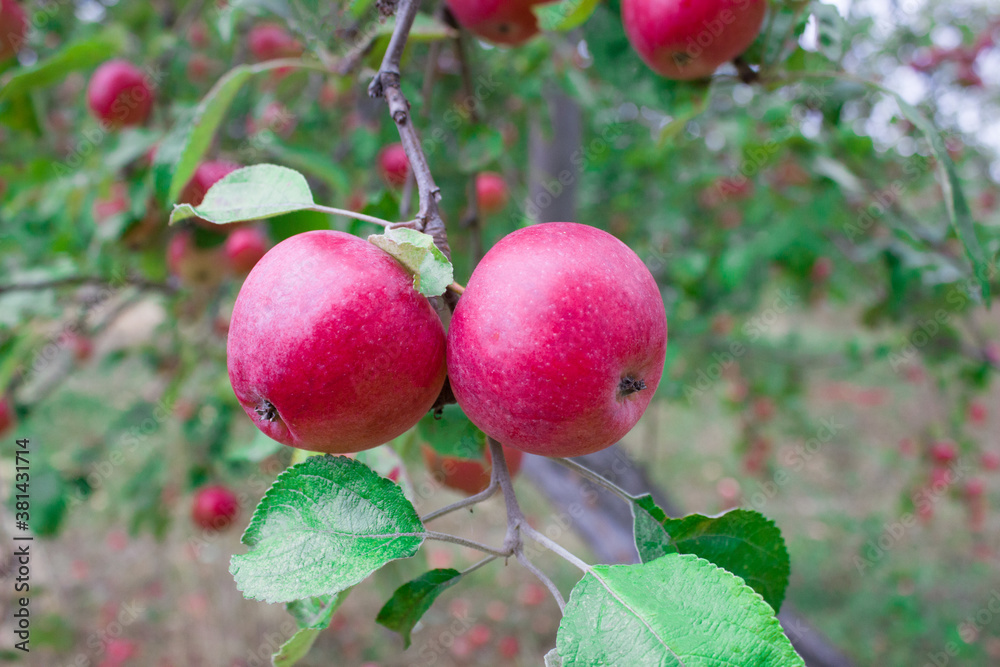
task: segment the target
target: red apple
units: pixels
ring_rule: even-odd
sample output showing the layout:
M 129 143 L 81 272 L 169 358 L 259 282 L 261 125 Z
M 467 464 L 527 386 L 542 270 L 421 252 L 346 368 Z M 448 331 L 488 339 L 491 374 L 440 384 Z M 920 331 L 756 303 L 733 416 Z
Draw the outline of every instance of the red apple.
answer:
M 194 496 L 191 512 L 192 521 L 198 526 L 208 530 L 224 530 L 231 525 L 239 513 L 239 502 L 235 493 L 223 485 L 215 485 L 199 489 Z
M 142 70 L 125 60 L 112 60 L 104 63 L 97 69 L 91 78 L 87 90 L 87 100 L 89 109 L 98 120 L 114 128 L 144 124 L 152 109 L 154 94 Z
M 230 266 L 235 273 L 240 274 L 248 273 L 266 253 L 269 247 L 269 243 L 264 232 L 257 228 L 248 227 L 235 230 L 228 237 L 224 245 L 224 251 Z
M 539 31 L 536 16 L 532 10 L 532 6 L 545 4 L 554 0 L 447 0 L 447 4 L 457 22 L 465 28 L 479 37 L 493 43 L 513 46 L 520 45 L 536 35 Z
M 282 58 L 296 57 L 302 54 L 303 49 L 300 43 L 283 26 L 268 23 L 255 26 L 250 31 L 248 36 L 249 48 L 257 62 Z
M 138 652 L 137 646 L 129 640 L 117 638 L 113 638 L 108 640 L 105 646 L 105 656 L 99 667 L 123 667 L 127 664 L 129 660 L 136 656 Z
M 225 278 L 226 261 L 221 251 L 221 247 L 207 248 L 199 248 L 195 245 L 193 235 L 189 230 L 185 230 L 173 236 L 168 244 L 167 253 L 167 263 L 170 273 L 178 278 L 186 285 L 193 287 L 210 287 L 218 284 Z
M 404 184 L 408 176 L 410 165 L 405 150 L 401 144 L 397 143 L 385 147 L 380 152 L 378 156 L 378 164 L 383 179 L 391 186 L 397 187 Z
M 28 19 L 24 10 L 16 0 L 0 0 L 0 62 L 15 55 L 23 45 L 28 28 Z
M 215 60 L 202 53 L 193 53 L 188 61 L 186 71 L 189 80 L 196 83 L 205 81 L 216 66 Z
M 987 451 L 982 453 L 981 458 L 981 464 L 984 470 L 993 471 L 1000 470 L 1000 452 L 992 451 Z M 2 427 L 0 427 L 0 431 L 2 431 Z
M 283 137 L 288 137 L 293 133 L 297 123 L 296 117 L 289 109 L 279 102 L 272 102 L 265 107 L 258 119 L 247 117 L 247 132 L 252 135 L 262 131 L 269 130 Z
M 973 477 L 966 482 L 964 490 L 965 495 L 970 498 L 980 497 L 985 493 L 986 487 L 985 481 L 979 477 Z
M 492 632 L 488 625 L 478 624 L 472 627 L 469 632 L 469 639 L 473 646 L 478 647 L 486 645 L 492 637 Z
M 702 0 L 695 2 L 688 0 L 622 0 L 622 17 L 626 33 L 632 45 L 646 64 L 660 75 L 672 79 L 688 80 L 708 77 L 722 64 L 741 54 L 753 43 L 760 31 L 765 16 L 767 0 Z
M 816 259 L 813 264 L 810 272 L 810 276 L 813 282 L 818 283 L 824 283 L 828 281 L 832 274 L 833 270 L 833 263 L 831 258 L 823 256 Z
M 422 449 L 427 468 L 434 478 L 446 486 L 471 496 L 488 488 L 491 476 L 492 462 L 489 448 L 485 449 L 483 459 L 467 459 L 456 457 L 441 456 L 432 448 L 425 445 Z M 520 468 L 523 454 L 520 450 L 504 447 L 505 457 L 511 477 L 515 476 Z
M 518 639 L 513 636 L 506 636 L 501 639 L 499 643 L 499 652 L 502 657 L 508 660 L 512 660 L 518 657 L 520 653 L 520 644 Z
M 493 172 L 484 172 L 477 175 L 476 190 L 479 209 L 483 214 L 492 214 L 503 210 L 507 205 L 509 196 L 506 183 L 501 175 Z
M 127 187 L 124 183 L 114 183 L 107 197 L 104 197 L 95 199 L 91 212 L 95 222 L 101 223 L 118 214 L 127 212 L 130 207 L 130 202 Z
M 934 443 L 931 447 L 930 452 L 930 456 L 935 463 L 942 464 L 947 464 L 952 462 L 958 458 L 958 449 L 956 444 L 951 441 L 940 441 Z
M 763 422 L 769 421 L 776 415 L 776 408 L 773 400 L 768 397 L 758 397 L 753 403 L 752 409 L 756 420 Z
M 89 337 L 73 332 L 69 332 L 62 338 L 68 350 L 71 350 L 76 361 L 82 363 L 88 361 L 93 355 L 93 342 Z
M 290 446 L 330 453 L 359 452 L 386 442 L 411 428 L 432 407 L 446 379 L 444 329 L 429 301 L 413 288 L 413 276 L 389 255 L 368 242 L 344 233 L 324 230 L 298 234 L 276 245 L 253 269 L 242 286 L 233 311 L 228 342 L 228 373 L 237 399 L 260 430 L 273 439 Z
M 12 401 L 8 398 L 4 397 L 0 399 L 0 436 L 4 436 L 13 428 L 16 423 L 16 417 Z
M 189 42 L 194 49 L 204 49 L 209 45 L 210 37 L 207 25 L 199 19 L 192 24 L 188 31 L 188 38 Z
M 242 165 L 224 160 L 207 161 L 200 164 L 191 179 L 185 187 L 180 196 L 180 202 L 197 206 L 202 203 L 207 192 L 214 184 L 230 173 L 242 167 Z M 220 229 L 225 226 L 210 225 L 213 228 Z
M 970 422 L 975 425 L 981 425 L 987 422 L 989 415 L 988 409 L 985 404 L 979 401 L 974 401 L 969 405 L 968 412 L 968 417 Z
M 545 223 L 514 231 L 488 252 L 473 273 L 454 313 L 448 339 L 448 365 L 452 390 L 469 419 L 489 435 L 508 446 L 544 456 L 578 456 L 608 447 L 627 433 L 640 419 L 659 383 L 663 368 L 667 338 L 665 309 L 658 286 L 642 260 L 624 244 L 603 230 L 574 223 Z

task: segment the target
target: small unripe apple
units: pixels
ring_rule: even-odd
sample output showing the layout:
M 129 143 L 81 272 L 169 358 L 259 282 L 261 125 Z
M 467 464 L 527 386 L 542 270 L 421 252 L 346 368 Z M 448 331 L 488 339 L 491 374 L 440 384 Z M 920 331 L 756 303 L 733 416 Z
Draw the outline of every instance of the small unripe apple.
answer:
M 104 63 L 95 71 L 88 84 L 87 93 L 88 106 L 94 116 L 100 121 L 114 128 L 144 124 L 147 119 L 153 106 L 154 94 L 142 70 L 124 60 L 112 60 Z
M 503 210 L 507 205 L 509 196 L 506 183 L 502 176 L 493 172 L 484 172 L 477 175 L 476 184 L 476 190 L 479 209 L 483 214 L 492 214 Z
M 411 428 L 434 405 L 445 380 L 445 336 L 442 324 L 428 300 L 413 287 L 413 276 L 396 260 L 372 244 L 345 233 L 324 230 L 303 233 L 284 240 L 269 251 L 246 278 L 234 306 L 227 347 L 229 376 L 237 399 L 258 428 L 273 439 L 291 446 L 325 453 L 345 453 L 361 451 L 387 442 Z
M 380 171 L 382 178 L 391 186 L 397 187 L 403 185 L 407 178 L 410 168 L 409 161 L 404 148 L 401 144 L 397 143 L 385 147 L 381 150 L 377 158 Z
M 235 493 L 225 486 L 215 485 L 202 488 L 195 493 L 191 511 L 192 520 L 197 526 L 209 530 L 224 530 L 230 526 L 239 514 L 239 502 Z
M 482 459 L 467 459 L 439 455 L 433 448 L 425 445 L 422 449 L 427 468 L 434 478 L 446 486 L 469 495 L 473 495 L 487 489 L 491 478 L 492 462 L 490 451 L 487 447 Z M 504 447 L 505 458 L 511 478 L 517 474 L 520 468 L 523 454 L 520 450 Z
M 472 33 L 485 40 L 498 44 L 513 46 L 520 45 L 539 33 L 538 21 L 531 7 L 537 6 L 554 0 L 447 0 L 447 4 L 457 22 Z
M 16 0 L 0 0 L 0 61 L 6 60 L 17 53 L 24 42 L 28 27 L 28 19 L 24 10 Z
M 767 8 L 766 0 L 631 0 L 622 0 L 622 15 L 625 31 L 633 47 L 650 68 L 666 78 L 682 80 L 698 79 L 710 76 L 719 66 L 741 54 L 753 43 L 760 31 Z
M 264 232 L 257 228 L 248 227 L 235 230 L 228 237 L 224 245 L 224 251 L 230 266 L 235 273 L 240 274 L 248 273 L 266 253 L 269 247 L 269 242 Z
M 9 398 L 5 397 L 0 398 L 0 436 L 6 435 L 14 426 L 16 422 L 16 418 L 12 402 Z
M 663 369 L 667 339 L 667 323 L 660 289 L 642 260 L 627 245 L 600 229 L 573 223 L 545 223 L 521 229 L 500 240 L 485 256 L 472 275 L 454 313 L 448 337 L 448 364 L 451 386 L 461 407 L 472 422 L 502 444 L 544 456 L 578 456 L 609 447 L 632 429 L 642 415 L 658 385 Z
M 250 31 L 248 35 L 249 48 L 256 61 L 262 61 L 300 56 L 302 52 L 302 45 L 282 26 L 268 23 L 255 26 Z

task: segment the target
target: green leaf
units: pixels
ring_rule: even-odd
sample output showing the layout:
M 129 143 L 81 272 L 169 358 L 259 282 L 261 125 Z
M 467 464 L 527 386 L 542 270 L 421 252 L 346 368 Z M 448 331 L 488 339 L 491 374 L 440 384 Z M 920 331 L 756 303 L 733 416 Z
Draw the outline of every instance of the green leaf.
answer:
M 351 589 L 347 589 L 334 596 L 322 596 L 293 601 L 286 605 L 286 609 L 295 619 L 300 629 L 272 655 L 272 666 L 277 667 L 290 667 L 306 656 L 321 632 L 328 627 L 334 613 L 343 603 Z
M 941 134 L 932 122 L 895 92 L 882 88 L 894 97 L 906 119 L 923 132 L 931 146 L 937 161 L 942 190 L 950 220 L 967 253 L 982 291 L 984 301 L 988 304 L 991 299 L 990 279 L 996 270 L 987 257 L 977 236 L 970 209 L 955 167 Z
M 813 4 L 813 13 L 817 22 L 817 45 L 819 52 L 835 63 L 839 62 L 844 54 L 845 35 L 847 26 L 837 7 L 821 2 Z
M 483 459 L 487 439 L 485 434 L 469 420 L 460 406 L 456 404 L 445 405 L 439 417 L 435 417 L 433 412 L 426 414 L 418 423 L 418 434 L 421 440 L 429 445 L 441 456 L 468 459 Z
M 500 131 L 483 125 L 471 125 L 468 130 L 461 131 L 458 161 L 458 167 L 463 173 L 470 174 L 482 170 L 501 157 L 504 151 L 503 136 Z
M 242 540 L 250 549 L 247 554 L 233 556 L 229 570 L 246 597 L 272 602 L 286 602 L 312 596 L 331 595 L 355 585 L 392 560 L 413 557 L 423 540 L 423 527 L 416 512 L 399 487 L 353 459 L 325 455 L 311 457 L 281 473 L 259 504 Z
M 539 27 L 545 31 L 568 31 L 580 26 L 587 21 L 599 4 L 598 0 L 563 0 L 557 3 L 534 5 L 532 9 L 538 18 Z
M 553 649 L 544 655 L 544 667 L 563 667 L 563 662 L 556 649 Z
M 462 575 L 459 571 L 452 569 L 436 569 L 427 572 L 397 589 L 390 600 L 380 610 L 376 619 L 378 623 L 402 635 L 405 648 L 409 648 L 411 641 L 411 633 L 414 627 L 440 594 L 457 582 Z
M 773 609 L 738 577 L 697 556 L 672 554 L 641 565 L 597 565 L 574 587 L 557 635 L 557 649 L 565 667 L 591 667 L 595 665 L 641 665 L 645 667 L 694 665 L 723 667 L 744 666 L 791 667 L 805 665 L 783 633 Z
M 380 235 L 372 235 L 368 237 L 369 241 L 392 256 L 414 275 L 414 288 L 427 297 L 440 296 L 454 280 L 452 265 L 446 256 L 435 246 L 433 237 L 415 230 L 404 228 L 390 228 Z
M 197 206 L 186 204 L 176 205 L 170 217 L 170 224 L 193 217 L 198 217 L 219 224 L 268 218 L 292 212 L 313 208 L 315 204 L 310 188 L 305 178 L 295 170 L 275 165 L 263 164 L 239 169 L 229 174 L 212 186 L 206 194 L 202 203 Z
M 258 431 L 251 443 L 227 454 L 226 459 L 232 462 L 244 462 L 259 463 L 269 457 L 283 450 L 285 445 L 272 439 L 262 432 Z
M 642 562 L 650 562 L 664 555 L 673 553 L 692 554 L 708 560 L 742 578 L 776 611 L 780 609 L 790 574 L 790 559 L 780 531 L 772 521 L 755 511 L 736 509 L 715 517 L 694 514 L 678 519 L 668 518 L 648 494 L 635 499 L 632 506 L 636 547 Z
M 36 88 L 47 86 L 63 80 L 70 72 L 95 66 L 111 58 L 125 47 L 129 35 L 120 27 L 108 28 L 94 37 L 69 44 L 48 58 L 28 67 L 14 69 L 10 75 L 0 82 L 0 102 Z

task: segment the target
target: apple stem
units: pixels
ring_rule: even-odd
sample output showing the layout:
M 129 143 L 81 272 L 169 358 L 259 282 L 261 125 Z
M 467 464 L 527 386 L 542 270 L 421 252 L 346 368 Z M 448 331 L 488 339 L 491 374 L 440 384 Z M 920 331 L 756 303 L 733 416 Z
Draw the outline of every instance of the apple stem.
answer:
M 347 217 L 370 223 L 387 228 L 394 226 L 408 225 L 411 223 L 394 223 L 372 216 L 348 210 L 325 206 L 316 204 L 308 208 L 318 212 Z
M 609 480 L 572 459 L 566 458 L 552 458 L 553 461 L 576 472 L 581 476 L 597 485 L 602 487 L 617 495 L 627 502 L 633 502 L 637 498 L 626 491 Z
M 476 563 L 461 571 L 461 575 L 466 575 L 471 573 L 492 562 L 499 557 L 495 555 L 491 555 L 484 558 Z
M 568 561 L 585 573 L 589 573 L 592 569 L 590 565 L 580 559 L 557 543 L 529 525 L 525 523 L 522 527 L 523 532 L 527 537 Z

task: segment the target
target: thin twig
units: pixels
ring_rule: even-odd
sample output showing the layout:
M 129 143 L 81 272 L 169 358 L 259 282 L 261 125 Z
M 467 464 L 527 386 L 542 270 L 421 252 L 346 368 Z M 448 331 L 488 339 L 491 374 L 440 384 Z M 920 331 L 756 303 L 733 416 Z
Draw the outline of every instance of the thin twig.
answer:
M 422 523 L 426 523 L 440 517 L 458 510 L 475 505 L 491 498 L 500 490 L 499 482 L 497 481 L 496 474 L 492 473 L 490 484 L 484 491 L 432 512 L 421 518 Z
M 609 480 L 579 463 L 571 459 L 565 458 L 553 458 L 552 460 L 576 472 L 581 476 L 594 483 L 614 493 L 628 502 L 634 501 L 635 497 Z
M 421 535 L 426 539 L 451 543 L 471 548 L 501 558 L 507 558 L 512 554 L 508 551 L 502 551 L 481 543 L 458 536 L 431 531 L 427 531 Z
M 507 515 L 507 532 L 504 542 L 504 550 L 512 554 L 517 553 L 523 546 L 520 531 L 522 524 L 528 524 L 520 507 L 513 489 L 512 481 L 501 444 L 493 438 L 488 438 L 491 460 L 494 473 L 498 480 L 504 497 Z
M 561 613 L 565 613 L 565 609 L 566 603 L 561 593 L 552 580 L 546 575 L 526 557 L 522 551 L 518 551 L 515 556 L 519 562 L 542 582 L 554 597 L 559 607 Z
M 490 555 L 481 560 L 469 567 L 464 570 L 462 570 L 460 574 L 464 576 L 471 573 L 492 562 L 498 558 L 498 556 Z
M 460 295 L 464 294 L 466 288 L 457 282 L 453 282 L 447 287 L 452 291 Z
M 521 527 L 524 535 L 570 562 L 584 572 L 588 573 L 592 570 L 589 565 L 549 538 L 526 523 Z

